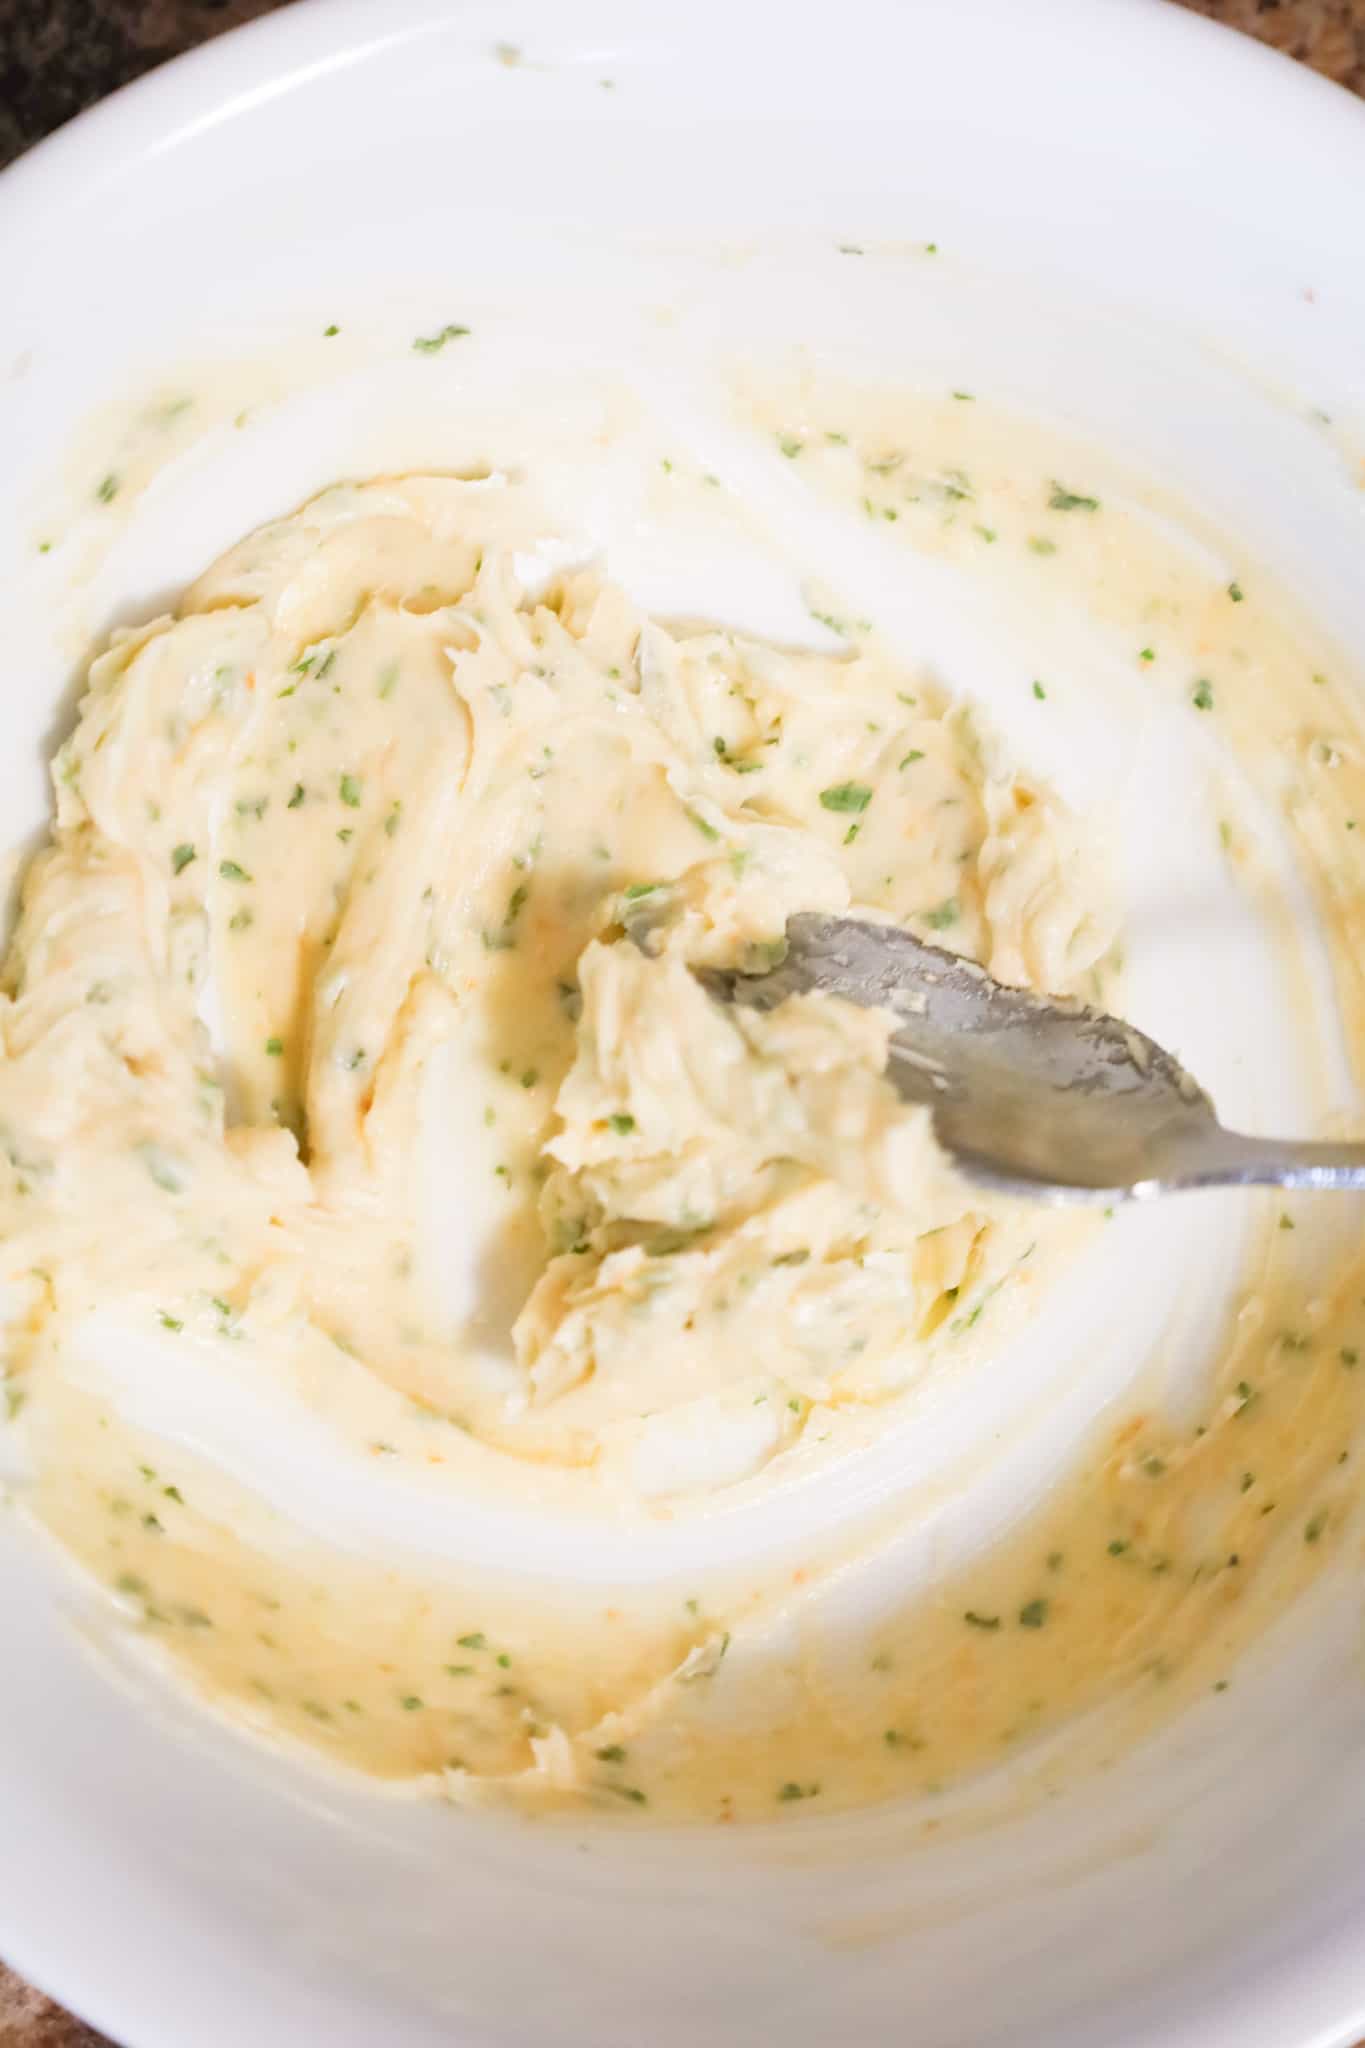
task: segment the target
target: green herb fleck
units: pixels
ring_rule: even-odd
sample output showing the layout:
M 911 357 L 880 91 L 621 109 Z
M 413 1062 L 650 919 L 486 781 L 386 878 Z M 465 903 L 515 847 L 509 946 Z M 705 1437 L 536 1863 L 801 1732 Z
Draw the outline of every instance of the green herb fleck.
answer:
M 924 750 L 912 749 L 903 756 L 898 765 L 899 769 L 903 770 L 910 765 L 925 758 Z
M 481 1632 L 475 1632 L 457 1638 L 459 1647 L 470 1650 L 484 1650 L 487 1646 L 487 1640 L 485 1634 Z
M 1095 511 L 1100 510 L 1100 501 L 1092 496 L 1071 491 L 1054 480 L 1048 501 L 1049 509 L 1061 512 L 1071 512 L 1076 510 Z
M 1021 1627 L 1040 1630 L 1045 1624 L 1048 1616 L 1049 1602 L 1044 1598 L 1035 1598 L 1024 1605 L 1020 1610 L 1018 1619 Z
M 1214 704 L 1214 696 L 1211 683 L 1205 678 L 1200 678 L 1191 692 L 1191 701 L 1196 708 L 1205 711 L 1212 709 Z
M 185 1177 L 181 1164 L 156 1144 L 149 1142 L 137 1146 L 137 1152 L 153 1182 L 164 1191 L 172 1193 L 183 1192 L 185 1185 Z
M 963 1617 L 965 1623 L 970 1626 L 984 1631 L 997 1631 L 1001 1625 L 1000 1617 L 983 1615 L 973 1610 L 967 1610 Z
M 636 1126 L 634 1116 L 627 1114 L 612 1114 L 609 1119 L 611 1129 L 618 1136 L 628 1135 L 634 1131 Z
M 598 1760 L 607 1763 L 617 1764 L 625 1762 L 627 1758 L 627 1752 L 624 1746 L 617 1744 L 610 1744 L 596 1750 L 595 1754 Z
M 1238 582 L 1234 579 L 1227 587 L 1227 595 L 1233 603 L 1240 603 L 1244 601 L 1244 594 Z
M 940 930 L 947 929 L 957 921 L 959 914 L 959 905 L 956 898 L 949 898 L 939 905 L 925 913 L 925 921 L 931 929 Z
M 788 459 L 795 459 L 803 450 L 805 444 L 803 438 L 790 434 L 782 434 L 778 437 L 778 445 L 782 455 Z
M 158 1310 L 158 1320 L 162 1327 L 173 1333 L 179 1333 L 184 1329 L 183 1320 L 176 1318 L 164 1310 Z
M 103 504 L 110 504 L 117 494 L 120 487 L 120 480 L 117 475 L 111 472 L 105 475 L 96 488 L 95 495 L 97 501 Z
M 470 331 L 465 325 L 449 323 L 440 330 L 431 336 L 415 338 L 412 345 L 414 352 L 431 355 L 440 352 L 450 341 L 467 336 Z
M 268 1056 L 275 1057 L 282 1056 L 284 1048 L 282 1039 L 277 1036 L 271 1036 L 265 1040 L 265 1051 Z
M 342 803 L 351 808 L 359 808 L 362 800 L 362 785 L 360 780 L 352 774 L 346 773 L 340 777 L 339 792 Z
M 1035 699 L 1040 701 L 1045 700 L 1047 693 L 1045 687 L 1041 681 L 1035 679 L 1032 683 L 1032 693 Z
M 182 843 L 173 850 L 171 857 L 171 862 L 173 874 L 178 875 L 197 858 L 196 849 L 192 843 Z
M 827 810 L 838 813 L 860 813 L 866 810 L 872 799 L 873 791 L 867 784 L 849 781 L 828 787 L 821 791 L 819 797 L 820 804 Z

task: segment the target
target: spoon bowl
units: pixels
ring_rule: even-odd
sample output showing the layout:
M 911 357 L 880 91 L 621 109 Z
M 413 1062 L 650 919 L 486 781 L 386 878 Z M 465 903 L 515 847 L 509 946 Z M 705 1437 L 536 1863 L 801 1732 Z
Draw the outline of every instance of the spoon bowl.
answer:
M 930 1107 L 937 1137 L 967 1177 L 996 1190 L 1052 1203 L 1114 1203 L 1218 1185 L 1365 1188 L 1365 1145 L 1253 1138 L 1223 1128 L 1208 1095 L 1172 1054 L 1128 1022 L 1069 999 L 1044 996 L 997 982 L 982 966 L 888 924 L 800 912 L 787 920 L 787 955 L 776 968 L 758 975 L 708 970 L 700 977 L 717 998 L 766 1009 L 797 993 L 822 993 L 893 1012 L 899 1022 L 890 1042 L 888 1076 L 904 1099 Z

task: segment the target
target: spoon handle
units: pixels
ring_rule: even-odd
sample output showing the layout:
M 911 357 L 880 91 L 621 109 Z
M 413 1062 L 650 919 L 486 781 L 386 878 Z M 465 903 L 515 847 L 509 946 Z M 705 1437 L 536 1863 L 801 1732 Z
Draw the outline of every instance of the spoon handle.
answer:
M 1365 1143 L 1327 1143 L 1252 1137 L 1218 1127 L 1153 1184 L 1150 1192 L 1220 1186 L 1256 1185 L 1311 1189 L 1365 1189 Z

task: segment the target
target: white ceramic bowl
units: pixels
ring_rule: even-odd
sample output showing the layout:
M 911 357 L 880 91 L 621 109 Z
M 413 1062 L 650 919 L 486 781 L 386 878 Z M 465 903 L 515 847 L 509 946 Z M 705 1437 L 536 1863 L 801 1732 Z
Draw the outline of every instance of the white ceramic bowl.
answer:
M 337 475 L 422 460 L 422 431 L 368 400 L 362 360 L 397 335 L 519 304 L 529 309 L 518 375 L 537 380 L 591 336 L 594 277 L 649 305 L 748 250 L 784 273 L 783 305 L 853 294 L 830 255 L 839 240 L 938 248 L 945 284 L 908 302 L 877 344 L 910 379 L 962 372 L 1140 458 L 1271 561 L 1345 644 L 1365 645 L 1362 508 L 1342 447 L 1311 414 L 1365 417 L 1365 272 L 1358 259 L 1365 111 L 1303 71 L 1153 0 L 785 0 L 575 0 L 307 0 L 150 78 L 47 143 L 0 182 L 0 567 L 6 660 L 0 774 L 11 837 L 42 821 L 42 751 L 78 655 L 113 619 L 145 612 L 249 524 Z M 1009 1822 L 934 1845 L 895 1816 L 685 1837 L 526 1828 L 377 1798 L 282 1761 L 84 1655 L 70 1584 L 11 1526 L 0 1527 L 0 1952 L 130 2048 L 589 2044 L 871 2044 L 1326 2048 L 1365 2031 L 1365 1689 L 1358 1666 L 1358 1587 L 1348 1568 L 1278 1632 L 1217 1727 L 1197 1713 L 1110 1773 Z M 210 435 L 137 510 L 112 553 L 37 550 L 63 469 L 78 493 L 99 439 L 88 414 L 173 363 L 227 390 L 244 360 L 294 361 L 294 396 L 255 433 Z M 324 363 L 316 339 L 334 321 L 349 355 Z

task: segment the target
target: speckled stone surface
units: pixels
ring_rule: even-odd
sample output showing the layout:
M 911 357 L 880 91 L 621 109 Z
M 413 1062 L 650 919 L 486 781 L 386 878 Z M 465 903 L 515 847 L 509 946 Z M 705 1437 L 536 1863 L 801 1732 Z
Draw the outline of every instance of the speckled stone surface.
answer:
M 87 106 L 166 59 L 218 33 L 289 4 L 289 0 L 0 0 L 0 166 Z M 1355 90 L 1365 93 L 1365 0 L 1181 0 L 1196 11 L 1257 36 Z M 104 2039 L 20 1982 L 0 1962 L 0 2048 L 105 2048 Z M 13 1844 L 4 1844 L 0 1853 L 14 1854 Z

